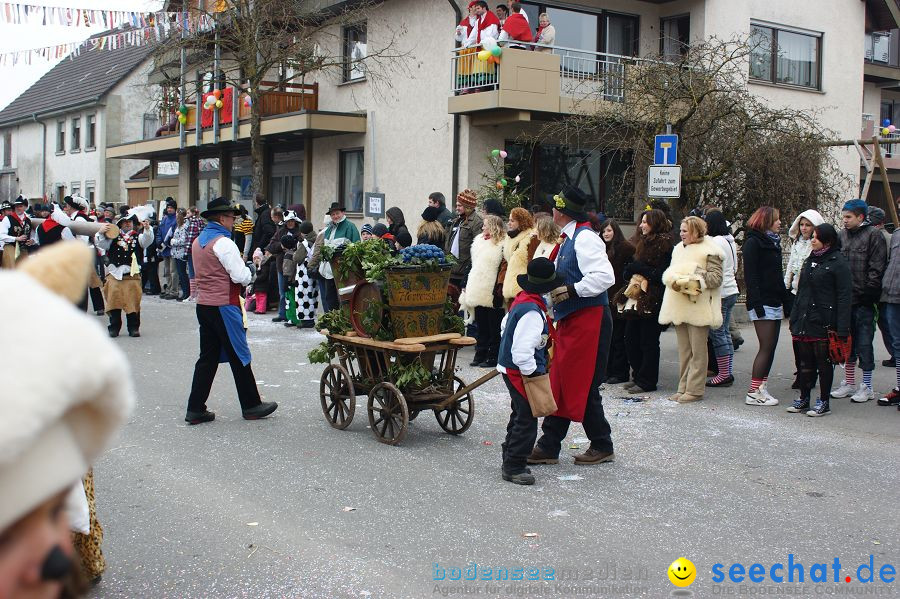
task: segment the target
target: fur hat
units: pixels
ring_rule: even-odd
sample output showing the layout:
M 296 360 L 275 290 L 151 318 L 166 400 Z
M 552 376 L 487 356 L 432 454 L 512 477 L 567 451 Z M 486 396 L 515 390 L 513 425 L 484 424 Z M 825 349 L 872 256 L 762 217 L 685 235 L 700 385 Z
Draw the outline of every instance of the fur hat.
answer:
M 424 209 L 421 215 L 422 219 L 427 222 L 433 222 L 437 220 L 441 212 L 440 208 L 429 206 Z
M 285 223 L 289 221 L 293 221 L 299 223 L 303 220 L 292 210 L 288 210 L 284 215 L 283 220 Z
M 494 199 L 487 199 L 484 203 L 484 210 L 486 214 L 494 215 L 500 217 L 501 219 L 505 219 L 507 215 L 502 205 L 498 200 Z
M 470 189 L 465 189 L 457 195 L 456 199 L 458 204 L 461 204 L 469 208 L 474 208 L 477 203 L 477 196 L 476 192 Z
M 92 368 L 62 372 L 57 369 L 45 370 L 41 376 L 10 377 L 0 400 L 0 532 L 48 499 L 68 488 L 82 477 L 126 420 L 131 409 L 134 395 L 129 364 L 122 352 L 111 342 L 103 328 L 76 308 L 72 302 L 50 290 L 64 293 L 69 298 L 81 299 L 93 262 L 91 250 L 77 241 L 57 243 L 28 260 L 28 268 L 0 271 L 0 311 L 13 314 L 17 306 L 29 305 L 42 315 L 40 320 L 7 319 L 5 333 L 20 341 L 17 345 L 17 356 L 27 363 L 61 363 L 75 355 L 91 355 Z

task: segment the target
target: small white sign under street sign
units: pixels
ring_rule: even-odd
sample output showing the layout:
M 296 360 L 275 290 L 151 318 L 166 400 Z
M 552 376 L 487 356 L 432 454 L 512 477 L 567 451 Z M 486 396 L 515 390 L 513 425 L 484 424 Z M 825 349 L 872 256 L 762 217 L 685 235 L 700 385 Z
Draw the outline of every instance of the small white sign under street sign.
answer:
M 649 167 L 648 174 L 648 191 L 647 195 L 652 198 L 678 198 L 681 194 L 681 166 L 677 165 L 654 165 Z

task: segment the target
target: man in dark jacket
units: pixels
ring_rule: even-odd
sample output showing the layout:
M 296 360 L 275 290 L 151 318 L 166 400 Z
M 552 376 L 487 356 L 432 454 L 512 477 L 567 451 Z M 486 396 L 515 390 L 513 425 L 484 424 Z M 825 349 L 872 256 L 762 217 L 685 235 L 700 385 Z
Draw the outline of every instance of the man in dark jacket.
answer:
M 271 208 L 262 195 L 258 193 L 255 196 L 256 211 L 257 216 L 252 239 L 252 244 L 250 250 L 250 255 L 258 248 L 264 252 L 266 248 L 277 230 L 277 226 L 272 219 L 271 214 Z
M 451 271 L 451 283 L 462 289 L 466 286 L 468 275 L 472 265 L 471 256 L 471 246 L 476 236 L 481 234 L 483 225 L 482 219 L 476 212 L 477 197 L 474 191 L 467 189 L 457 195 L 457 218 L 448 226 L 445 238 L 445 252 L 453 254 L 457 260 Z
M 428 198 L 428 203 L 430 207 L 438 208 L 439 212 L 437 216 L 437 221 L 440 222 L 443 227 L 447 228 L 453 220 L 453 215 L 446 207 L 446 201 L 444 195 L 440 192 L 432 192 Z
M 863 403 L 874 398 L 872 383 L 872 372 L 875 366 L 873 345 L 876 307 L 881 295 L 882 279 L 885 270 L 887 250 L 885 240 L 880 231 L 866 221 L 868 206 L 862 199 L 854 199 L 844 203 L 842 215 L 845 228 L 840 233 L 842 251 L 849 264 L 852 281 L 852 298 L 851 321 L 852 349 L 845 368 L 845 382 L 830 395 L 836 399 L 851 396 L 852 402 Z M 856 389 L 855 370 L 858 356 L 864 381 Z
M 158 225 L 156 242 L 163 267 L 162 278 L 162 291 L 159 296 L 163 299 L 176 299 L 178 286 L 175 260 L 172 256 L 169 244 L 176 225 L 177 202 L 170 196 L 165 199 L 166 209 Z

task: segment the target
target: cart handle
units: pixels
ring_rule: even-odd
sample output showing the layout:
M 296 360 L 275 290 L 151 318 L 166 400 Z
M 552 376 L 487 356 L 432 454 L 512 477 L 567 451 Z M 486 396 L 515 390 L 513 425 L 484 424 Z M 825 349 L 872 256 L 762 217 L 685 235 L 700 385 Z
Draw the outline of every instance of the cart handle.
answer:
M 446 409 L 447 406 L 453 403 L 463 396 L 500 374 L 500 372 L 496 370 L 492 370 L 478 379 L 474 382 L 464 387 L 440 403 L 437 409 L 441 410 Z

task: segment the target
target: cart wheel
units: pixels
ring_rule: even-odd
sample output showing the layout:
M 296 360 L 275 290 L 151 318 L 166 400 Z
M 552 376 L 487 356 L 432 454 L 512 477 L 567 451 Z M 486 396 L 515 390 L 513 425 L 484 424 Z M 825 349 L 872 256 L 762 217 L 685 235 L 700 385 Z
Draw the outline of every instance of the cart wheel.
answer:
M 419 411 L 417 410 L 409 413 L 409 420 L 410 422 L 414 420 L 419 415 Z
M 405 438 L 408 428 L 409 414 L 406 402 L 404 397 L 397 387 L 390 383 L 378 383 L 371 390 L 368 397 L 368 416 L 372 431 L 380 442 L 393 445 L 399 444 Z
M 345 429 L 351 422 L 354 416 L 356 399 L 353 382 L 347 370 L 342 365 L 330 364 L 324 371 L 321 377 L 320 390 L 321 407 L 326 418 L 331 426 L 338 429 Z
M 474 394 L 470 392 L 460 398 L 453 404 L 449 406 L 443 411 L 434 410 L 435 416 L 440 426 L 447 432 L 451 434 L 458 435 L 466 431 L 471 424 L 474 416 Z M 453 394 L 466 386 L 466 384 L 461 378 L 454 376 L 453 381 Z

